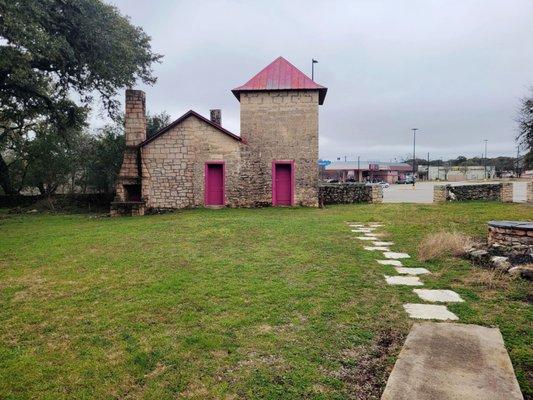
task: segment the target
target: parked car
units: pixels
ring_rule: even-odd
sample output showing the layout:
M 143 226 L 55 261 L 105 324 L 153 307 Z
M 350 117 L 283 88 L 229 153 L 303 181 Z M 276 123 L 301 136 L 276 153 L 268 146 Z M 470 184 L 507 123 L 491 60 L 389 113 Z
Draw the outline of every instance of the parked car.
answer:
M 406 177 L 406 178 L 402 180 L 398 180 L 397 183 L 400 184 L 412 184 L 413 182 L 413 178 L 411 177 Z
M 378 182 L 367 182 L 366 185 L 369 186 L 375 185 L 379 185 L 383 188 L 387 188 L 390 187 L 389 183 L 382 181 Z

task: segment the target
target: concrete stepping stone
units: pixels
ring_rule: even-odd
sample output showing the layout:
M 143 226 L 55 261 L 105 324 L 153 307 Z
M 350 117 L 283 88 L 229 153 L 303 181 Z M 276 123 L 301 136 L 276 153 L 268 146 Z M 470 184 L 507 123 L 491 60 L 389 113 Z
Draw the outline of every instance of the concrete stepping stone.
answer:
M 384 275 L 387 283 L 390 285 L 394 285 L 415 286 L 423 286 L 423 283 L 418 276 L 390 276 Z
M 419 319 L 438 320 L 458 320 L 458 317 L 453 313 L 449 311 L 445 305 L 421 304 L 410 303 L 402 305 L 411 318 Z
M 399 267 L 395 267 L 395 269 L 399 274 L 416 275 L 426 274 L 430 274 L 431 272 L 425 268 L 413 268 Z
M 402 262 L 398 260 L 376 260 L 379 264 L 384 265 L 395 266 L 399 267 L 403 266 Z
M 391 250 L 387 247 L 379 246 L 364 246 L 364 249 L 370 251 L 386 251 Z
M 414 291 L 422 300 L 430 302 L 464 302 L 464 301 L 459 294 L 451 290 L 444 290 L 422 289 L 414 289 Z
M 363 228 L 358 228 L 360 229 L 352 229 L 352 232 L 359 233 L 371 233 L 371 231 L 369 231 Z
M 381 227 L 385 226 L 383 224 L 375 223 L 369 223 L 369 226 L 372 227 L 376 228 L 377 227 Z
M 394 245 L 394 242 L 381 241 L 377 241 L 372 243 L 376 246 L 389 246 Z
M 384 252 L 383 254 L 385 258 L 390 259 L 399 259 L 410 258 L 410 257 L 407 253 L 393 252 Z
M 350 227 L 359 228 L 361 228 L 365 226 L 366 225 L 360 224 L 349 224 Z
M 381 400 L 410 400 L 414 399 L 425 400 L 453 399 L 470 400 L 523 400 L 523 398 L 499 329 L 454 323 L 420 322 L 413 325 L 389 378 Z
M 355 237 L 360 240 L 371 241 L 375 239 L 372 237 L 362 236 L 364 237 Z

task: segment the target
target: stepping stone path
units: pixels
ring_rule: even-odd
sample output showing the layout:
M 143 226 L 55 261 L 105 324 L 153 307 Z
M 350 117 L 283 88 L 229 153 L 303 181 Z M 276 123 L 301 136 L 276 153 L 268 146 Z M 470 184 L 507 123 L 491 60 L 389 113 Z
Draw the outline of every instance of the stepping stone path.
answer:
M 385 258 L 390 259 L 401 259 L 410 258 L 410 257 L 407 253 L 391 252 L 384 252 L 383 254 Z
M 368 251 L 388 251 L 389 249 L 388 247 L 378 246 L 364 246 L 364 249 Z
M 419 267 L 415 268 L 403 266 L 401 259 L 409 259 L 410 255 L 406 253 L 390 251 L 389 246 L 394 245 L 394 242 L 377 240 L 382 234 L 373 232 L 378 228 L 383 227 L 383 224 L 377 223 L 355 223 L 347 223 L 352 228 L 352 232 L 357 233 L 362 233 L 364 236 L 355 237 L 362 241 L 372 241 L 373 246 L 363 246 L 366 251 L 383 251 L 383 259 L 376 260 L 378 264 L 385 266 L 392 266 L 399 275 L 394 276 L 384 275 L 386 282 L 390 285 L 415 286 L 424 286 L 418 275 L 423 275 L 432 273 L 427 269 Z M 441 304 L 413 303 L 403 304 L 405 310 L 411 318 L 420 319 L 448 321 L 454 321 L 459 319 L 455 314 L 448 310 L 446 305 Z M 459 303 L 464 301 L 457 293 L 451 290 L 417 289 L 413 289 L 414 293 L 423 301 L 430 303 Z
M 410 303 L 402 305 L 411 318 L 420 319 L 427 319 L 444 320 L 442 321 L 451 320 L 458 320 L 458 317 L 453 313 L 448 310 L 446 306 L 442 305 L 424 304 L 419 304 Z
M 390 285 L 395 285 L 416 286 L 423 286 L 423 282 L 421 282 L 419 277 L 415 276 L 390 276 L 384 275 L 387 283 Z
M 422 300 L 432 302 L 464 302 L 464 300 L 455 292 L 451 290 L 441 290 L 419 289 L 414 289 L 414 291 Z
M 394 242 L 378 241 L 372 243 L 376 246 L 389 246 L 394 245 Z
M 397 260 L 376 260 L 379 264 L 384 265 L 395 266 L 400 267 L 403 265 L 401 261 Z
M 425 268 L 413 268 L 399 267 L 395 267 L 395 269 L 399 274 L 416 275 L 426 274 L 430 274 L 430 271 Z

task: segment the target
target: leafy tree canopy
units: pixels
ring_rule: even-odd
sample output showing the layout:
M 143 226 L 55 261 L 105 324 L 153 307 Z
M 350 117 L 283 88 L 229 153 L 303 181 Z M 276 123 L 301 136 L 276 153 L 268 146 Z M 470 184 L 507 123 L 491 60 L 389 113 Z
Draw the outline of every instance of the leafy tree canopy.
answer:
M 533 89 L 530 97 L 523 99 L 519 112 L 518 119 L 518 125 L 519 123 L 517 141 L 527 152 L 525 156 L 525 164 L 526 168 L 533 168 Z
M 115 97 L 120 89 L 133 86 L 137 80 L 153 85 L 156 79 L 153 75 L 152 64 L 160 60 L 161 56 L 152 52 L 149 37 L 141 28 L 131 25 L 127 17 L 121 15 L 117 8 L 106 4 L 99 0 L 0 0 L 0 184 L 6 194 L 14 191 L 10 181 L 8 166 L 2 155 L 30 130 L 45 123 L 51 125 L 55 133 L 65 135 L 84 124 L 89 106 L 95 94 L 101 98 L 105 108 L 112 117 L 116 116 L 119 104 Z M 76 93 L 81 101 L 75 102 L 69 97 Z
M 170 119 L 170 115 L 164 111 L 160 113 L 151 115 L 150 113 L 147 113 L 147 120 L 146 133 L 147 139 L 153 135 L 161 129 L 166 126 L 170 124 L 171 120 Z

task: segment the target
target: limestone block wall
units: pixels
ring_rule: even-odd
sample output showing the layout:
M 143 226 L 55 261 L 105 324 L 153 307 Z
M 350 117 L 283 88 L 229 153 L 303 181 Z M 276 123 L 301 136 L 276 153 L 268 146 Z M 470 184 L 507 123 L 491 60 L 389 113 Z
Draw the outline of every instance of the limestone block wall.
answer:
M 272 160 L 293 160 L 295 171 L 295 205 L 318 206 L 318 91 L 271 91 L 269 92 L 242 92 L 240 96 L 241 110 L 241 135 L 244 141 L 241 150 L 242 169 L 240 191 L 241 204 L 250 206 L 267 205 L 272 204 Z
M 155 140 L 142 147 L 142 194 L 148 208 L 163 209 L 203 206 L 204 202 L 205 161 L 224 161 L 226 174 L 225 184 L 227 205 L 233 206 L 239 203 L 238 179 L 240 168 L 240 155 L 239 148 L 240 142 L 222 133 L 195 116 L 191 116 L 183 121 Z
M 464 185 L 451 186 L 453 185 L 438 185 L 434 186 L 434 194 L 433 199 L 434 203 L 443 203 L 447 201 L 458 201 L 481 200 L 508 202 L 513 202 L 513 183 L 496 183 L 494 184 Z
M 383 190 L 381 186 L 377 185 L 368 186 L 363 184 L 344 184 L 323 184 L 319 185 L 319 199 L 321 205 L 336 204 L 367 203 L 381 203 L 383 200 Z
M 533 246 L 533 223 L 516 221 L 491 221 L 488 223 L 489 227 L 488 243 L 492 246 L 502 247 L 507 250 L 511 250 L 519 253 L 528 254 Z

